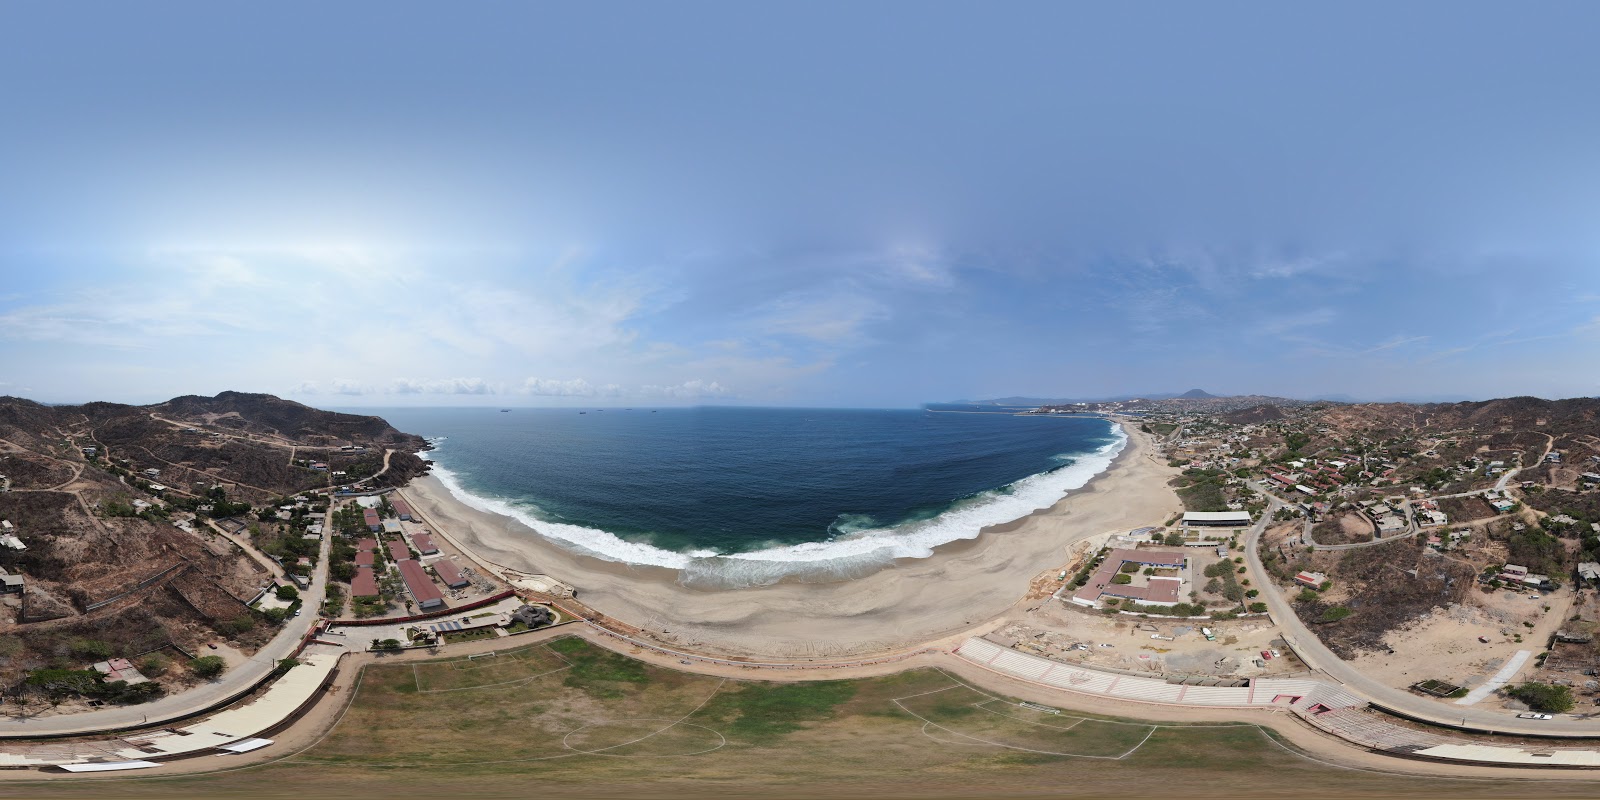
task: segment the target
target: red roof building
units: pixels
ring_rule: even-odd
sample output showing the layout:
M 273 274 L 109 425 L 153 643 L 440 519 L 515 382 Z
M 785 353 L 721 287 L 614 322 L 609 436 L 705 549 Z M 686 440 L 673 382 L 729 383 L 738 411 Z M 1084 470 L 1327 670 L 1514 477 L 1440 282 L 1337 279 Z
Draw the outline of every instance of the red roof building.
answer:
M 364 520 L 369 529 L 375 532 L 381 530 L 382 526 L 380 517 L 376 511 L 372 509 L 365 509 L 363 515 Z
M 424 533 L 420 533 L 412 536 L 412 542 L 418 552 L 424 555 L 430 555 L 438 553 L 439 549 L 428 534 Z
M 354 562 L 357 567 L 372 567 L 375 562 L 375 552 L 371 550 L 362 550 L 357 552 L 355 557 Z
M 412 558 L 412 554 L 407 546 L 403 541 L 395 540 L 391 540 L 386 543 L 387 547 L 392 559 L 398 562 Z
M 413 511 L 407 502 L 402 498 L 395 496 L 390 498 L 391 504 L 397 515 L 402 520 L 410 521 L 413 520 Z
M 366 597 L 377 597 L 380 593 L 378 589 L 375 573 L 371 567 L 359 567 L 350 583 L 353 597 L 359 598 Z
M 443 595 L 425 572 L 419 562 L 411 559 L 407 559 L 397 562 L 401 575 L 420 610 L 425 610 L 444 606 Z
M 462 574 L 460 570 L 453 562 L 446 560 L 441 560 L 431 565 L 442 582 L 449 588 L 459 588 L 469 585 L 470 581 Z

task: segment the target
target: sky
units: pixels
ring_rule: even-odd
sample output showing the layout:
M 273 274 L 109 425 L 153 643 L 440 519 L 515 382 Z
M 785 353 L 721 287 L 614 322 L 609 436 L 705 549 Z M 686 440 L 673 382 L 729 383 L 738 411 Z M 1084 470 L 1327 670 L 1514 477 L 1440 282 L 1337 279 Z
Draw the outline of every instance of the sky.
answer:
M 724 404 L 893 407 L 1013 395 L 1077 398 L 1180 391 L 1421 400 L 1600 395 L 1600 47 L 1600 5 L 1432 3 L 911 3 L 0 3 L 0 395 L 54 402 L 142 402 L 229 390 L 269 392 L 318 406 Z

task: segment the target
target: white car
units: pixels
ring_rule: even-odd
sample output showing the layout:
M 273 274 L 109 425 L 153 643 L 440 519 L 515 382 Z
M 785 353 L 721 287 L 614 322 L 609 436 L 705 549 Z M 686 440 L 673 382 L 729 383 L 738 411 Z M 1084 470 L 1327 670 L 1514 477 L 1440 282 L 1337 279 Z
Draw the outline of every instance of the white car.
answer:
M 1518 714 L 1517 717 L 1522 719 L 1545 720 L 1552 720 L 1553 716 L 1549 714 L 1532 712 Z

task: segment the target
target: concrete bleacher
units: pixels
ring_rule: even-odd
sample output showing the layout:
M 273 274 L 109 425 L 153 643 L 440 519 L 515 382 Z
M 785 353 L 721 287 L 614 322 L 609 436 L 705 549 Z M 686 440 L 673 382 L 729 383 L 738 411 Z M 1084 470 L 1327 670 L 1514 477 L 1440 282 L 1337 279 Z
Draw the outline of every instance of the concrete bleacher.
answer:
M 985 639 L 974 637 L 963 643 L 956 653 L 963 658 L 996 671 L 1033 682 L 1081 693 L 1156 703 L 1218 707 L 1271 707 L 1277 698 L 1290 698 L 1276 704 L 1303 715 L 1313 710 L 1366 706 L 1365 701 L 1333 684 L 1309 679 L 1259 679 L 1251 686 L 1210 686 L 1170 683 L 1160 678 L 1113 673 L 1061 662 L 1007 648 Z
M 1445 761 L 1534 766 L 1600 767 L 1600 748 L 1488 743 L 1444 735 L 1403 725 L 1370 710 L 1366 701 L 1335 683 L 1311 679 L 1258 679 L 1246 688 L 1169 683 L 1160 679 L 1100 671 L 1019 652 L 980 638 L 969 638 L 955 651 L 959 657 L 998 672 L 1037 683 L 1081 693 L 1146 702 L 1193 706 L 1286 708 L 1315 727 L 1337 737 L 1375 751 Z

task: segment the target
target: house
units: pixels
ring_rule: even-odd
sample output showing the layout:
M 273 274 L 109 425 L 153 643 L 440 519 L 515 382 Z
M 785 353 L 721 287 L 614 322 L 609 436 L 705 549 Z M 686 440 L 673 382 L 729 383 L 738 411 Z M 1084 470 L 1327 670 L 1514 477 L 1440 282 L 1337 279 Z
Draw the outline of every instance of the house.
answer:
M 410 506 L 403 498 L 397 497 L 391 498 L 391 504 L 397 516 L 402 520 L 409 521 L 413 521 L 413 512 Z
M 23 575 L 6 573 L 0 569 L 0 593 L 9 594 L 20 594 L 24 592 L 25 588 L 25 580 Z
M 1581 580 L 1590 584 L 1600 584 L 1600 562 L 1583 562 L 1578 565 L 1577 570 L 1578 575 Z
M 94 669 L 104 675 L 107 681 L 124 681 L 131 685 L 147 682 L 149 680 L 137 670 L 127 658 L 113 658 L 106 661 L 97 662 L 92 665 Z
M 142 471 L 144 475 L 150 478 L 154 478 L 159 477 L 161 471 L 157 468 L 148 468 Z
M 422 555 L 431 555 L 436 554 L 440 551 L 438 547 L 427 533 L 423 532 L 417 534 L 412 537 L 412 542 L 417 551 Z
M 0 534 L 0 547 L 8 548 L 13 550 L 22 551 L 27 549 L 25 544 L 14 534 Z
M 377 512 L 370 508 L 366 508 L 363 513 L 364 522 L 370 530 L 374 532 L 380 531 L 384 528 Z
M 1319 572 L 1303 571 L 1296 574 L 1294 579 L 1297 584 L 1311 588 L 1320 588 L 1322 584 L 1328 581 L 1327 575 Z

